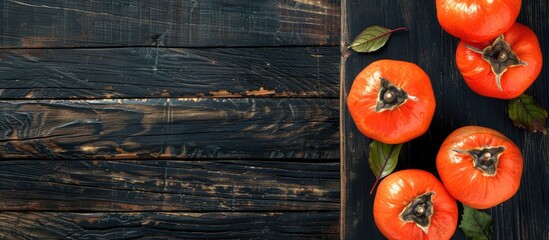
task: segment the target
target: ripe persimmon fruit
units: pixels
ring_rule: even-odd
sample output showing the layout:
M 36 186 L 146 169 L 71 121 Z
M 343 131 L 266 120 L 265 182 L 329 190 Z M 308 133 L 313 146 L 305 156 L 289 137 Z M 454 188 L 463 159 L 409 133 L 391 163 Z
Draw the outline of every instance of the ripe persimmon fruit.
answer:
M 482 42 L 491 40 L 511 28 L 519 14 L 522 2 L 522 0 L 436 0 L 436 10 L 439 23 L 445 31 L 458 38 L 471 42 Z
M 461 40 L 456 51 L 456 60 L 457 66 L 465 81 L 470 88 L 477 93 L 484 96 L 503 99 L 511 99 L 520 96 L 536 79 L 541 72 L 542 64 L 542 56 L 541 49 L 536 34 L 528 27 L 519 23 L 515 23 L 511 29 L 501 35 L 491 42 L 473 43 Z
M 377 190 L 374 201 L 373 210 L 374 218 L 376 225 L 383 235 L 389 239 L 408 239 L 412 240 L 423 239 L 429 240 L 450 239 L 456 230 L 458 218 L 458 208 L 455 200 L 446 190 L 441 182 L 433 175 L 427 171 L 415 169 L 408 169 L 392 173 L 382 180 Z
M 436 103 L 430 79 L 426 73 L 417 65 L 409 62 L 393 60 L 379 60 L 370 64 L 356 76 L 353 83 L 347 99 L 349 111 L 357 127 L 365 136 L 387 144 L 398 144 L 406 142 L 421 135 L 427 131 L 434 114 Z
M 439 175 L 448 192 L 456 199 L 464 204 L 477 209 L 486 209 L 497 205 L 511 198 L 519 189 L 523 166 L 523 158 L 519 148 L 509 139 L 499 132 L 489 128 L 477 126 L 465 126 L 454 131 L 444 141 L 437 155 L 436 164 Z

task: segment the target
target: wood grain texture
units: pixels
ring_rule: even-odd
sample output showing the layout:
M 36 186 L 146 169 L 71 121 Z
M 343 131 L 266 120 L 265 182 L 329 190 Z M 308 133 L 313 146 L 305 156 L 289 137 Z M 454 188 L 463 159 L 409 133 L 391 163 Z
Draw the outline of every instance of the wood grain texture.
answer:
M 172 159 L 228 159 L 251 158 L 324 159 L 338 159 L 339 149 L 338 103 L 336 99 L 280 98 L 166 98 L 152 99 L 75 100 L 5 101 L 0 101 L 0 158 L 69 159 L 88 159 L 93 158 L 116 159 L 165 158 Z
M 111 213 L 77 213 L 55 212 L 31 212 L 27 213 L 9 212 L 0 213 L 0 238 L 17 240 L 22 239 L 164 239 L 321 239 L 338 239 L 338 219 L 339 215 L 337 211 L 312 212 L 288 212 L 244 213 L 224 212 L 202 213 L 187 213 L 183 212 L 169 213 L 140 212 L 136 213 L 123 212 Z
M 422 136 L 405 144 L 402 150 L 396 170 L 411 168 L 418 168 L 427 170 L 436 175 L 435 157 L 440 146 L 448 134 L 459 127 L 467 125 L 480 125 L 498 130 L 515 142 L 522 150 L 525 161 L 523 176 L 519 192 L 510 200 L 486 211 L 494 218 L 494 239 L 516 240 L 529 239 L 549 239 L 549 211 L 545 210 L 549 202 L 549 140 L 549 136 L 528 133 L 513 126 L 506 113 L 508 101 L 480 97 L 468 88 L 458 71 L 455 62 L 455 51 L 458 40 L 441 29 L 436 18 L 435 1 L 430 1 L 420 4 L 414 1 L 366 1 L 344 0 L 342 4 L 342 84 L 341 88 L 342 168 L 342 239 L 361 239 L 365 236 L 369 236 L 373 239 L 379 239 L 383 237 L 376 228 L 372 213 L 374 195 L 367 194 L 375 179 L 369 169 L 367 160 L 369 139 L 360 134 L 348 112 L 345 101 L 355 76 L 365 67 L 373 61 L 385 58 L 414 62 L 424 69 L 431 78 L 437 102 L 435 115 L 429 131 Z M 390 28 L 405 26 L 410 30 L 393 34 L 387 45 L 379 51 L 372 54 L 357 54 L 345 48 L 360 31 L 370 25 L 380 25 Z M 530 26 L 538 35 L 542 44 L 549 33 L 548 4 L 542 1 L 523 1 L 523 6 L 518 20 Z M 549 108 L 548 82 L 549 72 L 544 68 L 540 76 L 526 93 L 536 97 L 543 106 Z M 452 239 L 466 239 L 459 228 Z M 549 56 L 549 49 L 542 46 L 543 56 Z
M 335 45 L 339 42 L 340 22 L 339 16 L 340 0 L 262 0 L 246 1 L 236 0 L 222 1 L 218 0 L 146 1 L 75 1 L 53 0 L 44 1 L 38 0 L 2 0 L 0 15 L 0 48 L 38 48 L 120 46 L 148 46 L 155 45 L 175 47 L 236 46 L 329 45 Z
M 84 49 L 52 49 L 0 50 L 0 99 L 100 98 L 167 97 L 240 97 L 244 96 L 257 97 L 322 97 L 337 98 L 339 94 L 339 49 L 335 47 L 277 48 L 126 48 Z
M 236 212 L 253 211 L 265 212 L 270 211 L 339 211 L 340 186 L 339 179 L 339 163 L 333 162 L 312 164 L 303 162 L 271 161 L 244 160 L 240 161 L 168 161 L 164 160 L 152 161 L 24 161 L 0 161 L 0 211 L 69 211 L 73 212 L 130 211 L 188 211 L 195 212 L 218 211 L 232 211 Z
M 340 207 L 338 74 L 339 68 L 340 0 L 240 0 L 124 1 L 0 0 L 0 238 L 15 239 L 338 239 L 340 229 L 338 221 Z

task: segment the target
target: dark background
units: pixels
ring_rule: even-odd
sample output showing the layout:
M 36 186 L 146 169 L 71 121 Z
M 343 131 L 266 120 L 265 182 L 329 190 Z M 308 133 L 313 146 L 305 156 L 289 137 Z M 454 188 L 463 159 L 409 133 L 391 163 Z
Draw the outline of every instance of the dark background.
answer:
M 148 238 L 257 239 L 337 239 L 341 236 L 348 239 L 381 238 L 371 219 L 372 196 L 367 194 L 374 179 L 366 163 L 368 140 L 356 131 L 340 98 L 344 100 L 353 77 L 367 64 L 380 58 L 392 58 L 416 62 L 431 76 L 438 102 L 436 116 L 428 133 L 403 147 L 399 169 L 415 167 L 434 171 L 434 155 L 445 136 L 457 127 L 469 124 L 486 125 L 503 132 L 521 147 L 525 156 L 525 169 L 521 189 L 513 199 L 488 211 L 493 216 L 497 239 L 547 239 L 548 140 L 540 134 L 531 134 L 512 126 L 505 113 L 507 102 L 478 96 L 470 91 L 459 76 L 453 58 L 457 40 L 440 30 L 434 14 L 434 1 L 244 0 L 118 1 L 0 0 L 0 238 L 12 239 L 103 238 L 121 239 Z M 409 31 L 396 33 L 379 52 L 367 55 L 351 53 L 344 48 L 363 28 L 374 24 L 394 28 L 407 25 Z M 533 28 L 538 35 L 546 57 L 548 10 L 546 1 L 524 1 L 520 21 Z M 545 106 L 549 106 L 547 74 L 545 70 L 529 92 Z M 340 83 L 340 60 L 343 79 Z
M 0 0 L 0 239 L 338 239 L 340 231 L 339 71 L 340 61 L 340 1 L 268 0 L 126 0 L 122 1 Z
M 415 63 L 425 70 L 431 79 L 437 103 L 435 114 L 429 131 L 422 136 L 405 144 L 401 153 L 397 169 L 417 168 L 424 169 L 436 174 L 435 159 L 438 149 L 447 135 L 457 128 L 468 125 L 478 125 L 492 128 L 501 132 L 517 144 L 522 151 L 524 159 L 524 168 L 520 189 L 512 199 L 485 211 L 493 217 L 494 239 L 549 239 L 549 214 L 548 210 L 549 194 L 549 137 L 539 133 L 529 133 L 514 126 L 507 116 L 507 100 L 491 99 L 477 95 L 469 89 L 460 75 L 455 63 L 455 51 L 458 40 L 442 30 L 436 18 L 435 1 L 408 1 L 404 0 L 372 1 L 343 0 L 342 50 L 343 54 L 342 73 L 342 184 L 346 188 L 342 195 L 342 235 L 347 239 L 361 239 L 366 236 L 376 239 L 382 238 L 373 221 L 372 206 L 374 196 L 368 193 L 375 179 L 368 166 L 368 139 L 359 133 L 349 115 L 345 104 L 345 100 L 354 78 L 363 68 L 373 61 L 384 58 L 402 60 Z M 358 54 L 344 48 L 365 28 L 372 25 L 381 25 L 392 29 L 403 26 L 409 27 L 407 32 L 398 32 L 392 35 L 386 46 L 377 52 L 369 54 Z M 537 34 L 541 45 L 543 56 L 549 56 L 547 45 L 549 34 L 549 10 L 547 1 L 525 0 L 522 4 L 521 12 L 518 21 L 530 27 Z M 542 106 L 549 109 L 549 96 L 548 69 L 544 67 L 537 81 L 525 92 L 536 97 Z M 453 239 L 465 239 L 463 233 L 458 229 Z

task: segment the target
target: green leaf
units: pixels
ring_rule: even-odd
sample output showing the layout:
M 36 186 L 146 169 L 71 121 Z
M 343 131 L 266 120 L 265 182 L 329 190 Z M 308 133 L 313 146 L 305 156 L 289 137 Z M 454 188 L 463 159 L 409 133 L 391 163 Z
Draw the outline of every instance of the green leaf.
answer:
M 384 143 L 377 141 L 373 141 L 370 145 L 369 162 L 370 168 L 376 177 L 376 180 L 370 192 L 371 195 L 373 191 L 380 179 L 388 175 L 393 172 L 398 162 L 398 156 L 401 150 L 402 144 L 393 145 Z
M 490 215 L 481 211 L 472 208 L 465 205 L 463 205 L 464 209 L 461 221 L 459 227 L 470 240 L 490 240 L 492 237 L 492 219 Z
M 368 27 L 359 34 L 353 41 L 349 47 L 355 50 L 353 51 L 366 53 L 375 51 L 379 49 L 385 45 L 389 38 L 392 33 L 401 30 L 405 30 L 408 28 L 403 27 L 391 30 L 387 28 L 375 25 L 377 26 L 372 26 Z
M 509 102 L 508 110 L 508 114 L 510 118 L 513 122 L 515 126 L 527 129 L 529 131 L 533 132 L 540 131 L 544 134 L 547 134 L 547 130 L 544 125 L 547 117 L 548 117 L 548 112 L 540 105 L 536 102 L 534 98 L 525 94 L 523 94 L 517 98 L 513 99 Z

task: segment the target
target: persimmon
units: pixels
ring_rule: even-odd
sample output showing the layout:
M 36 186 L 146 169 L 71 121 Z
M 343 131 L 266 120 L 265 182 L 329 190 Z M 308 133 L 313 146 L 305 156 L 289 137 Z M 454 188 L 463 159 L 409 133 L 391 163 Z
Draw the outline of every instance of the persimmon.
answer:
M 522 0 L 517 0 L 436 0 L 436 10 L 439 23 L 445 31 L 458 38 L 471 42 L 482 42 L 491 40 L 512 27 L 518 16 L 521 8 Z
M 541 72 L 542 64 L 542 56 L 541 49 L 536 34 L 529 28 L 519 23 L 515 23 L 511 29 L 501 35 L 491 42 L 473 43 L 461 40 L 456 51 L 456 60 L 457 66 L 465 81 L 470 88 L 477 93 L 484 96 L 503 99 L 511 99 L 520 96 L 536 79 Z
M 406 142 L 421 135 L 427 131 L 434 114 L 436 103 L 430 79 L 426 73 L 417 65 L 409 62 L 393 60 L 379 60 L 370 64 L 357 75 L 353 83 L 347 99 L 349 111 L 356 125 L 362 134 L 375 140 L 389 144 L 397 144 Z
M 465 126 L 454 131 L 444 141 L 438 153 L 436 161 L 437 170 L 444 185 L 450 194 L 456 199 L 464 204 L 477 209 L 486 209 L 497 205 L 511 198 L 519 190 L 523 166 L 523 158 L 519 148 L 509 139 L 499 132 L 489 128 L 477 126 Z
M 380 183 L 375 196 L 373 208 L 373 214 L 376 225 L 383 235 L 389 239 L 408 239 L 412 240 L 425 239 L 450 239 L 456 230 L 458 218 L 458 208 L 455 200 L 445 189 L 443 185 L 437 178 L 427 171 L 415 169 L 408 169 L 393 173 L 388 176 Z

